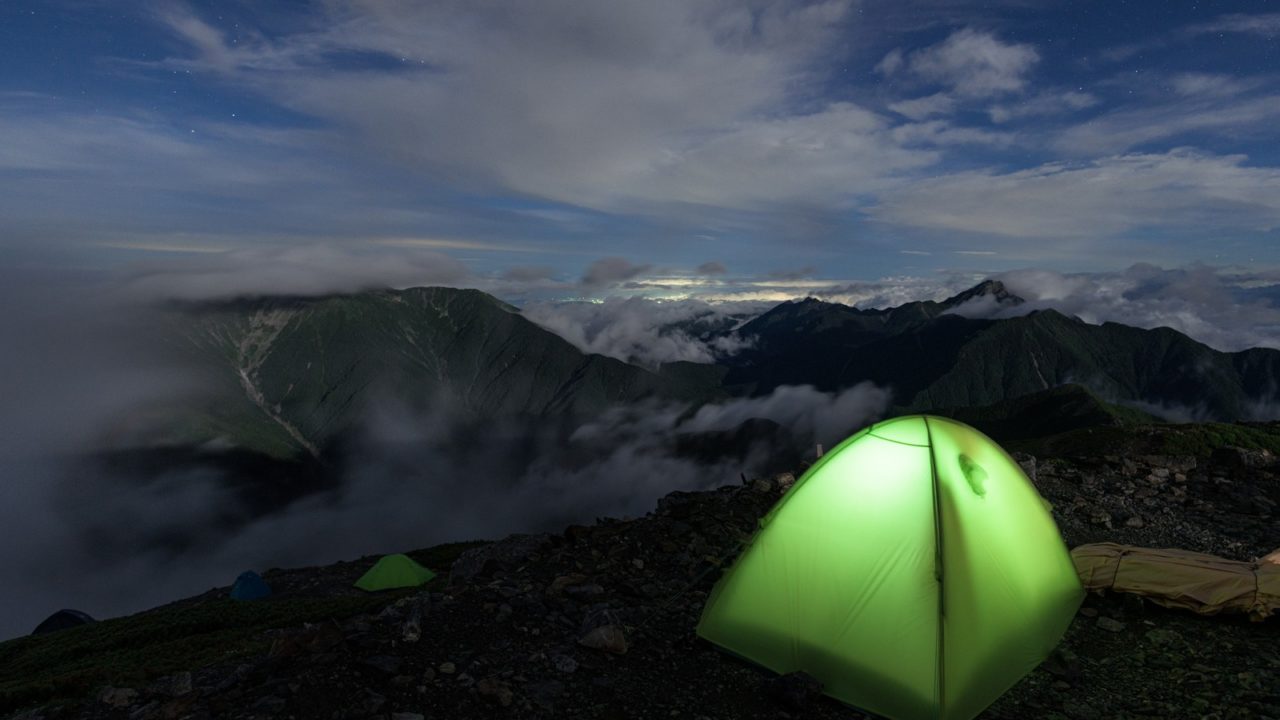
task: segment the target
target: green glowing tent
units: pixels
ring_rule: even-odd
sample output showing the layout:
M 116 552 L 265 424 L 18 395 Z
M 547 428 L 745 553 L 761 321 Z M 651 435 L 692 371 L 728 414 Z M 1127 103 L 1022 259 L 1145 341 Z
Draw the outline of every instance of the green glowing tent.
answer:
M 881 422 L 848 438 L 817 462 L 761 521 L 761 530 L 709 596 L 697 633 L 733 653 L 780 673 L 805 671 L 822 681 L 827 694 L 848 704 L 899 720 L 973 718 L 1045 658 L 1057 643 L 1085 595 L 1070 556 L 1039 494 L 1017 465 L 997 444 L 969 426 L 944 418 L 916 415 Z
M 421 586 L 435 577 L 435 573 L 419 564 L 404 554 L 385 555 L 355 583 L 355 587 L 371 592 L 388 589 Z

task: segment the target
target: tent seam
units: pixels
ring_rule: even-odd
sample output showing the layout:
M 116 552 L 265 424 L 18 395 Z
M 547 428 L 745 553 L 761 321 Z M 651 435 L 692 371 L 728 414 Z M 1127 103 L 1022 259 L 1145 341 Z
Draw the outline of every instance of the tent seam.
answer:
M 926 430 L 929 454 L 935 525 L 935 578 L 938 586 L 937 635 L 937 655 L 935 673 L 938 690 L 938 718 L 945 716 L 945 606 L 942 527 L 939 487 L 935 446 L 932 441 L 931 429 L 928 417 L 922 417 Z

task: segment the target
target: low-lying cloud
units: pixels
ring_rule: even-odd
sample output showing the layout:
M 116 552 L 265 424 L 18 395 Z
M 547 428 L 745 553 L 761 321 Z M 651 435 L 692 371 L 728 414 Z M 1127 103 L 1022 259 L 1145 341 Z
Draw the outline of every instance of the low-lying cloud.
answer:
M 1118 273 L 1065 274 L 1041 270 L 1019 270 L 997 275 L 1011 291 L 1029 302 L 999 311 L 1004 315 L 1020 314 L 1049 307 L 1093 324 L 1113 322 L 1144 328 L 1170 327 L 1218 350 L 1237 351 L 1253 347 L 1280 348 L 1280 304 L 1255 291 L 1260 287 L 1280 285 L 1280 278 L 1265 273 L 1225 272 L 1202 264 L 1169 270 L 1141 263 Z
M 351 292 L 393 286 L 439 285 L 454 286 L 474 280 L 465 266 L 450 256 L 436 251 L 402 248 L 377 248 L 362 252 L 337 246 L 316 244 L 305 246 L 280 245 L 177 257 L 135 266 L 132 277 L 123 287 L 124 294 L 143 300 L 201 300 L 263 295 L 304 296 Z
M 667 362 L 682 361 L 709 363 L 736 353 L 747 346 L 748 342 L 728 331 L 765 307 L 758 303 L 734 303 L 714 304 L 696 300 L 662 301 L 636 297 L 609 297 L 600 302 L 529 303 L 522 310 L 526 317 L 569 341 L 581 350 L 651 367 Z
M 92 290 L 66 283 L 7 281 L 0 288 L 6 307 L 17 309 L 0 320 L 6 342 L 0 350 L 6 401 L 0 409 L 0 524 L 9 540 L 0 549 L 0 565 L 14 579 L 0 594 L 0 638 L 26 633 L 50 612 L 71 606 L 101 617 L 131 612 L 229 583 L 242 569 L 326 563 L 372 553 L 399 551 L 446 541 L 501 536 L 511 532 L 558 529 L 568 522 L 588 522 L 598 515 L 640 515 L 669 490 L 707 488 L 738 480 L 854 430 L 884 412 L 888 391 L 864 385 L 833 395 L 806 388 L 782 388 L 765 398 L 730 400 L 701 408 L 654 402 L 617 409 L 577 425 L 497 419 L 480 428 L 442 402 L 425 413 L 406 409 L 389 398 L 374 403 L 360 434 L 349 439 L 326 477 L 293 489 L 311 491 L 288 503 L 225 460 L 231 450 L 206 448 L 170 465 L 107 461 L 97 451 L 134 448 L 130 428 L 147 423 L 145 408 L 198 396 L 197 373 L 166 354 L 149 330 L 166 327 L 154 314 L 110 282 Z M 751 417 L 767 421 L 743 436 L 733 434 Z M 129 286 L 147 298 L 169 285 Z M 725 433 L 738 444 L 729 448 L 713 433 Z

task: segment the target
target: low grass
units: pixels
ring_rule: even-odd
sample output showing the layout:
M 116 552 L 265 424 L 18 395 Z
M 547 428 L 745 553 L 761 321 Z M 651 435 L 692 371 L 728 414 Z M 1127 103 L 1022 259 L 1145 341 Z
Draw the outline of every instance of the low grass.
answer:
M 1201 423 L 1197 424 L 1170 424 L 1121 428 L 1101 427 L 1075 430 L 1043 438 L 1006 443 L 1009 449 L 1027 452 L 1039 456 L 1058 456 L 1147 454 L 1208 456 L 1217 448 L 1233 446 L 1257 450 L 1267 450 L 1280 455 L 1280 423 Z
M 271 644 L 265 630 L 347 618 L 376 610 L 400 598 L 421 591 L 418 587 L 355 596 L 268 598 L 247 603 L 222 598 L 175 605 L 43 635 L 18 638 L 0 644 L 0 715 L 25 707 L 60 701 L 79 701 L 104 685 L 136 687 L 163 675 L 229 661 L 265 652 Z M 420 563 L 432 568 L 447 569 L 462 551 L 483 543 L 455 543 L 407 553 Z M 448 572 L 443 572 L 426 587 L 433 590 L 445 587 Z

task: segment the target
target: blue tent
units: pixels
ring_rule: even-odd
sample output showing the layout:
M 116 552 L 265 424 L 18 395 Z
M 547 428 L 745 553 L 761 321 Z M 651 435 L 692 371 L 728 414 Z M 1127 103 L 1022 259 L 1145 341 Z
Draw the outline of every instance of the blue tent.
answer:
M 259 599 L 271 595 L 271 589 L 262 577 L 253 571 L 245 571 L 239 575 L 230 592 L 230 598 L 237 600 L 250 600 Z
M 31 635 L 39 635 L 96 622 L 93 618 L 82 611 L 71 609 L 63 609 L 51 615 L 38 625 Z

